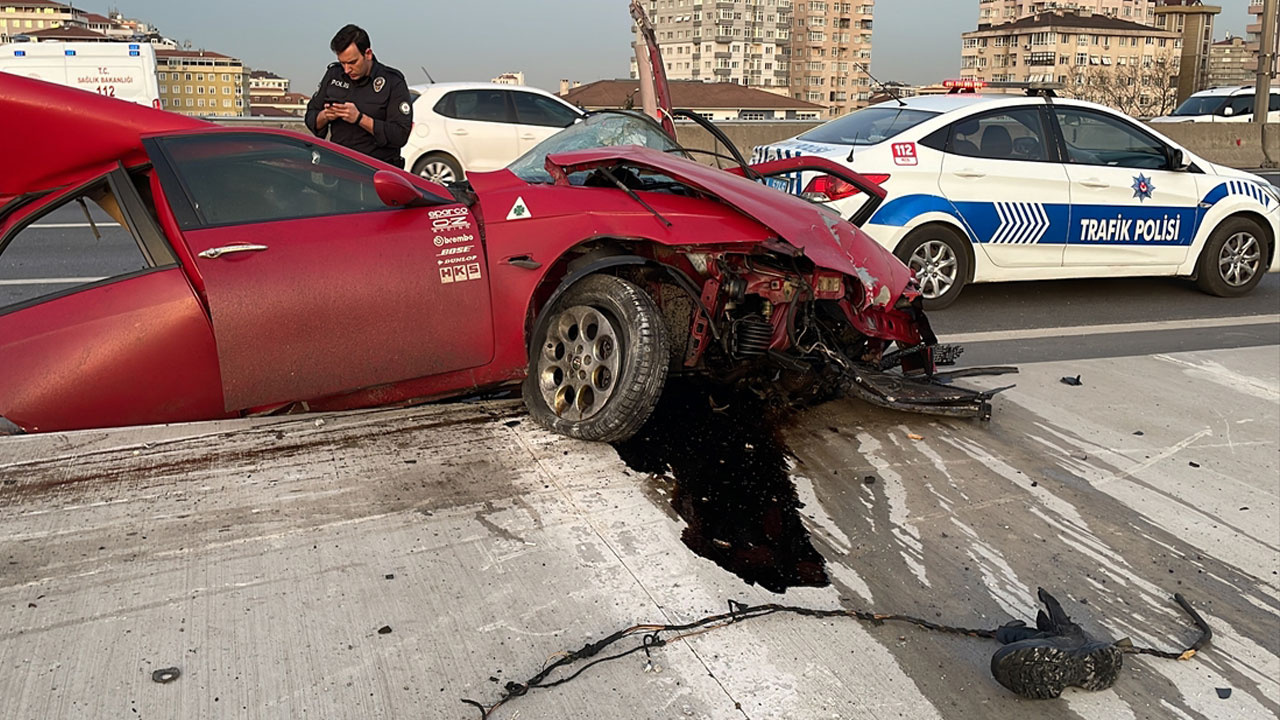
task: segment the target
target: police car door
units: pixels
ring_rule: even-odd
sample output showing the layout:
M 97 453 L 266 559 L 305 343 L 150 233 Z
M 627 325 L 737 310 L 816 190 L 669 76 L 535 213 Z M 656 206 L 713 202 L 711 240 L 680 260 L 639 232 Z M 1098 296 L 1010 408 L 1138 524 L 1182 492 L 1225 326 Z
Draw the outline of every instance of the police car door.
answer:
M 1072 220 L 1064 260 L 1065 266 L 1109 266 L 1119 268 L 1173 266 L 1183 263 L 1195 233 L 1199 196 L 1195 174 L 1172 168 L 1173 152 L 1169 146 L 1127 119 L 1100 110 L 1056 105 L 1053 110 L 1061 134 L 1071 185 Z
M 1058 268 L 1061 264 L 1069 212 L 1069 195 L 1066 171 L 1060 162 L 1040 106 L 1028 105 L 1001 109 L 964 118 L 952 125 L 939 180 L 940 190 L 962 216 L 972 240 L 977 241 L 993 265 L 1006 268 Z

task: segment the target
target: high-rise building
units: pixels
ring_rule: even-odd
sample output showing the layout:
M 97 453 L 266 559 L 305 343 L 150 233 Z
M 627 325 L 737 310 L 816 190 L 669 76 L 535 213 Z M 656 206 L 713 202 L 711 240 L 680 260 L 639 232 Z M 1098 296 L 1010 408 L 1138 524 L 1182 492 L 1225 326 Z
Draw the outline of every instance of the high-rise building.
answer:
M 240 116 L 247 114 L 250 75 L 240 60 L 219 53 L 203 50 L 175 50 L 156 48 L 158 82 L 162 105 L 166 109 L 186 115 L 201 116 Z
M 1192 94 L 1209 87 L 1208 67 L 1210 48 L 1213 44 L 1215 16 L 1221 12 L 1221 7 L 1203 4 L 1200 0 L 1159 0 L 1155 13 L 1154 26 L 1160 29 L 1173 31 L 1181 34 L 1181 46 L 1177 95 L 1179 104 Z
M 850 2 L 833 2 L 825 0 L 808 0 L 794 4 L 790 73 L 790 93 L 793 98 L 825 106 L 829 117 L 835 117 L 868 105 L 871 94 L 871 82 L 868 70 L 871 61 L 874 0 L 854 0 Z
M 1251 0 L 1248 11 L 1253 18 L 1246 28 L 1247 36 L 1247 44 L 1252 54 L 1254 65 L 1253 69 L 1256 77 L 1257 71 L 1257 60 L 1263 34 L 1262 20 L 1263 16 L 1263 0 Z M 1276 44 L 1272 51 L 1273 59 L 1271 68 L 1273 87 L 1280 78 L 1280 74 L 1277 74 L 1277 65 L 1274 60 L 1276 54 L 1280 54 L 1280 27 L 1275 34 Z M 1280 25 L 1280 15 L 1278 15 L 1277 24 Z
M 1151 24 L 1154 19 L 1155 0 L 979 0 L 979 28 L 1012 22 L 1048 11 L 1061 10 L 1073 10 L 1081 13 L 1085 12 L 1143 24 Z
M 1105 15 L 1057 10 L 962 34 L 962 77 L 993 82 L 1055 82 L 1063 85 L 1066 95 L 1102 102 L 1137 116 L 1164 115 L 1176 106 L 1176 81 L 1180 59 L 1180 34 Z
M 872 90 L 867 70 L 871 57 L 874 0 L 833 1 L 829 0 L 707 0 L 649 0 L 647 8 L 663 56 L 668 79 L 734 83 L 755 87 L 826 107 L 828 116 L 838 115 L 866 105 Z M 634 59 L 631 76 L 637 77 Z
M 668 78 L 674 80 L 692 79 L 707 82 L 728 82 L 787 92 L 792 10 L 791 0 L 649 0 L 646 9 L 663 55 Z M 632 59 L 632 77 L 636 77 L 636 66 Z
M 1207 74 L 1206 88 L 1253 85 L 1256 79 L 1256 56 L 1249 48 L 1244 38 L 1228 36 L 1225 40 L 1214 43 L 1210 49 Z

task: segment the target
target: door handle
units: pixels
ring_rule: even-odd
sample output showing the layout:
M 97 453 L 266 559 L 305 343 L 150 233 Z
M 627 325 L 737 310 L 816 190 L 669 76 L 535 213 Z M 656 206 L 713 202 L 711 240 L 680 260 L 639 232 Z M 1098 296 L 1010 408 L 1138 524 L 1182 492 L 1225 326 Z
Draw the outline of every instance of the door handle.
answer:
M 1082 186 L 1094 189 L 1102 189 L 1111 187 L 1110 183 L 1105 182 L 1097 178 L 1087 178 L 1079 181 Z
M 963 169 L 955 172 L 954 174 L 959 177 L 969 179 L 973 179 L 985 177 L 987 173 L 985 173 L 970 169 Z
M 533 140 L 537 137 L 533 134 L 524 134 L 520 136 L 520 138 L 526 140 Z
M 456 129 L 452 131 L 454 135 L 463 136 L 468 135 L 468 132 L 464 129 Z
M 243 252 L 254 252 L 267 250 L 269 246 L 253 244 L 239 244 L 207 249 L 199 253 L 198 257 L 206 259 L 215 259 L 227 254 Z

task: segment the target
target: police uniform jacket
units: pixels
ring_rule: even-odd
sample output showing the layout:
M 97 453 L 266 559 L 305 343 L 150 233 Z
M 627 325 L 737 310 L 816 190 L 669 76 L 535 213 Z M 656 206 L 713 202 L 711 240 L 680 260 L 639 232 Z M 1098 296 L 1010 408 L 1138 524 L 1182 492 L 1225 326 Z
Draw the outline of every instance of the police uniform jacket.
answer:
M 310 131 L 321 138 L 328 134 L 331 141 L 396 166 L 404 167 L 401 149 L 407 141 L 412 127 L 412 98 L 402 73 L 377 61 L 375 56 L 369 73 L 359 80 L 352 81 L 338 62 L 330 64 L 315 93 L 308 104 L 305 121 Z M 373 133 L 367 132 L 357 124 L 349 123 L 342 119 L 331 121 L 323 130 L 318 130 L 316 124 L 317 116 L 328 102 L 352 102 L 361 113 L 373 119 Z

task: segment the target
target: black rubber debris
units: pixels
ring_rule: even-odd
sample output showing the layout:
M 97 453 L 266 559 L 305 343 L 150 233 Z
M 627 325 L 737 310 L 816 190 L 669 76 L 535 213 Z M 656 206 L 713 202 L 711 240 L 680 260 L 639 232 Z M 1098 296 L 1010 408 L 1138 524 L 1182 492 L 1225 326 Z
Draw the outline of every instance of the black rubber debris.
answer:
M 181 675 L 181 670 L 176 667 L 170 667 L 156 670 L 151 675 L 153 682 L 164 684 L 170 683 L 178 679 Z
M 520 425 L 521 421 L 519 420 L 513 420 L 503 423 L 507 427 L 512 428 Z
M 1232 692 L 1232 688 L 1216 688 L 1217 695 L 1221 699 L 1227 699 L 1231 696 Z
M 1071 386 L 1080 386 L 1083 384 L 1081 380 L 1081 376 L 1078 375 L 1073 377 L 1062 377 L 1060 380 L 1061 383 Z
M 396 576 L 392 573 L 390 573 L 385 575 L 385 579 L 388 580 L 393 580 Z
M 1134 431 L 1132 434 L 1136 436 L 1143 436 L 1145 435 L 1144 431 L 1138 430 L 1139 431 Z
M 1190 463 L 1189 461 L 1189 466 L 1193 468 L 1201 468 L 1200 464 L 1197 463 L 1193 461 L 1191 461 Z
M 388 625 L 385 625 L 377 630 L 378 634 L 389 634 L 392 632 L 392 628 Z
M 876 481 L 876 477 L 872 475 L 869 475 L 864 478 L 864 484 L 869 485 L 873 485 Z

